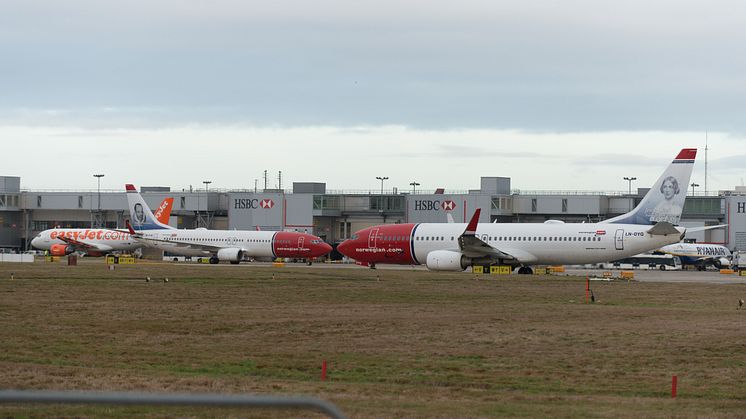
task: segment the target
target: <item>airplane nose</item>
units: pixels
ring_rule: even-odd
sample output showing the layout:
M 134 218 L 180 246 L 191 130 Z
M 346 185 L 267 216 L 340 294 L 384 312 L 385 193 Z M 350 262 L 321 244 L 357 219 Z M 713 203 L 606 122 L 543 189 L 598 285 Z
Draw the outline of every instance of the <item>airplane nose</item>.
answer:
M 320 246 L 321 254 L 319 255 L 325 255 L 329 253 L 333 250 L 332 246 L 327 243 L 323 242 L 322 242 Z
M 352 244 L 350 239 L 348 239 L 340 243 L 337 247 L 337 251 L 341 253 L 343 255 L 349 258 L 353 257 L 350 253 L 352 249 Z
M 31 245 L 34 247 L 38 248 L 39 245 L 41 240 L 40 239 L 39 237 L 35 237 L 33 240 L 32 238 Z

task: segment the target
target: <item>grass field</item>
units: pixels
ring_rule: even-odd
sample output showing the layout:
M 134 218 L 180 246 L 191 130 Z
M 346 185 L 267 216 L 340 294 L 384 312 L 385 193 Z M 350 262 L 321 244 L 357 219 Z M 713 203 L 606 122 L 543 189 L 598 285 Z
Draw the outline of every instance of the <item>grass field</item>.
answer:
M 724 285 L 606 282 L 591 285 L 600 302 L 584 305 L 584 278 L 533 276 L 494 277 L 406 270 L 368 270 L 361 268 L 288 267 L 280 268 L 219 265 L 142 264 L 107 270 L 101 261 L 90 261 L 73 268 L 59 264 L 0 264 L 0 378 L 3 388 L 297 394 L 314 396 L 333 402 L 350 417 L 491 417 L 500 416 L 604 417 L 635 416 L 738 416 L 746 413 L 746 381 L 742 378 L 746 364 L 746 310 L 736 310 L 738 298 L 746 298 L 744 285 Z M 216 416 L 244 414 L 231 410 L 0 405 L 1 416 Z M 255 416 L 302 415 L 306 412 L 248 412 Z M 679 376 L 679 398 L 671 400 L 671 376 Z M 329 363 L 328 381 L 320 381 L 322 359 Z

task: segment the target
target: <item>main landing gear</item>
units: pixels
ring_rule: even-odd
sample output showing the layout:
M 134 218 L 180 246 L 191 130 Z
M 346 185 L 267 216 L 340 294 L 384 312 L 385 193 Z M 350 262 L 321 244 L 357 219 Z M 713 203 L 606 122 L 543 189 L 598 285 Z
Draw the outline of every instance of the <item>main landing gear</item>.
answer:
M 211 264 L 217 264 L 219 263 L 219 259 L 215 256 L 211 256 L 213 257 L 210 257 L 209 262 Z
M 527 266 L 520 266 L 518 270 L 518 274 L 525 274 L 529 275 L 533 274 L 533 271 L 531 267 Z

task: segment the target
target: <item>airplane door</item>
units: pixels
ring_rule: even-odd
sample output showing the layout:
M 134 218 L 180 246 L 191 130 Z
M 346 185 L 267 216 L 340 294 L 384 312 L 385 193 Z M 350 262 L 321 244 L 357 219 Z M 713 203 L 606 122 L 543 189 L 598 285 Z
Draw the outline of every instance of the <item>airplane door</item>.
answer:
M 624 250 L 624 230 L 622 229 L 618 229 L 617 231 L 616 229 L 615 240 L 615 246 L 616 250 Z
M 379 230 L 378 228 L 374 228 L 376 229 L 372 229 L 369 236 L 368 245 L 369 248 L 376 248 L 377 246 L 376 247 L 377 238 Z
M 304 237 L 299 237 L 298 240 L 298 249 L 303 249 L 303 247 L 305 239 Z

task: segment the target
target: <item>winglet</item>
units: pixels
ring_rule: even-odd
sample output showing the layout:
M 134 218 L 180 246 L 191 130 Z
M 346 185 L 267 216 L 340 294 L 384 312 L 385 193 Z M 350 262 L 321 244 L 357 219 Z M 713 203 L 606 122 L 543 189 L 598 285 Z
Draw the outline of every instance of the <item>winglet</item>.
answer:
M 137 192 L 137 191 L 134 185 L 130 184 L 126 184 L 125 187 L 127 192 Z
M 469 235 L 473 236 L 475 235 L 481 211 L 481 208 L 477 208 L 479 209 L 476 209 L 472 217 L 463 234 L 463 235 L 467 236 Z
M 130 235 L 134 235 L 138 234 L 136 232 L 131 225 L 129 221 L 130 220 L 125 220 L 125 223 Z

